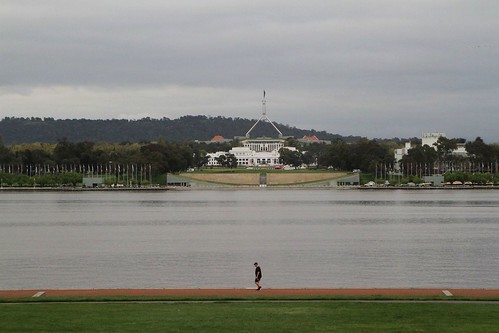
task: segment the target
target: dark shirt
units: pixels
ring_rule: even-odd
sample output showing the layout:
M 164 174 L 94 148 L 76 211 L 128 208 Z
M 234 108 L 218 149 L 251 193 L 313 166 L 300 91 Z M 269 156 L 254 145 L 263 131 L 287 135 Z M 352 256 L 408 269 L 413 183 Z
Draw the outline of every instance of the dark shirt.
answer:
M 261 279 L 262 275 L 261 269 L 258 265 L 255 270 L 255 278 L 260 279 Z

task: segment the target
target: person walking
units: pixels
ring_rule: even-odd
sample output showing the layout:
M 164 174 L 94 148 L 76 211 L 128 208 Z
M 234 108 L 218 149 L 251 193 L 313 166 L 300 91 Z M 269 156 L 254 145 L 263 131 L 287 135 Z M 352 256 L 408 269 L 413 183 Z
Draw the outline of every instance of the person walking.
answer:
M 256 262 L 254 263 L 255 269 L 255 283 L 257 287 L 257 291 L 261 290 L 262 288 L 260 284 L 260 281 L 262 277 L 262 272 L 260 267 L 258 263 Z

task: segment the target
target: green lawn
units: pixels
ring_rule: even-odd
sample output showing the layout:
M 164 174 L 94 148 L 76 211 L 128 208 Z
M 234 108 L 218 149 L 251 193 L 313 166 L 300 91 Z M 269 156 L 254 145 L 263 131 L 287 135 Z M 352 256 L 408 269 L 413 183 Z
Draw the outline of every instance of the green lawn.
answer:
M 0 332 L 302 332 L 499 332 L 499 305 L 491 303 L 487 304 L 475 303 L 402 303 L 320 302 L 263 302 L 230 303 L 226 302 L 202 303 L 67 303 L 48 303 L 0 304 Z

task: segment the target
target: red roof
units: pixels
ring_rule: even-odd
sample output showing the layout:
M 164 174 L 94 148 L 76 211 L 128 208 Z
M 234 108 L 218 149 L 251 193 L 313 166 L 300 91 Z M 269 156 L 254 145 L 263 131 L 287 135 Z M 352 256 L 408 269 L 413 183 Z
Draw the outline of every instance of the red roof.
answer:
M 319 141 L 318 137 L 314 135 L 310 136 L 306 136 L 306 134 L 303 138 L 303 140 L 310 141 Z
M 224 137 L 220 135 L 215 135 L 211 140 L 211 142 L 215 142 L 217 141 L 224 140 Z

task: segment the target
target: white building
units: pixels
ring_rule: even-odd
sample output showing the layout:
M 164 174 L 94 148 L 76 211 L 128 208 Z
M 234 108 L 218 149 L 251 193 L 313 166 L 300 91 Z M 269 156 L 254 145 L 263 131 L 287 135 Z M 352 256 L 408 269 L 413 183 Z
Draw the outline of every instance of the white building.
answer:
M 446 133 L 422 133 L 422 146 L 427 145 L 437 150 L 436 144 L 441 136 L 442 137 L 446 138 Z M 412 148 L 410 142 L 406 142 L 404 148 L 395 149 L 394 153 L 395 165 L 395 170 L 400 170 L 399 163 L 402 160 L 403 156 L 407 155 L 409 150 Z M 465 143 L 458 143 L 456 149 L 451 153 L 454 155 L 467 156 L 468 154 L 465 148 Z
M 220 165 L 217 160 L 221 155 L 224 155 L 228 153 L 223 151 L 217 151 L 219 152 L 211 153 L 207 154 L 206 156 L 208 159 L 208 161 L 206 165 L 209 167 L 217 166 L 221 166 Z
M 255 139 L 247 139 L 242 142 L 243 147 L 235 147 L 227 152 L 219 152 L 208 154 L 208 166 L 219 166 L 217 159 L 219 156 L 227 154 L 232 154 L 237 158 L 238 166 L 243 167 L 275 166 L 280 164 L 279 160 L 280 156 L 279 150 L 282 148 L 288 149 L 292 151 L 296 151 L 296 147 L 285 147 L 284 140 L 280 139 L 264 138 L 257 138 Z
M 444 133 L 423 133 L 422 140 L 422 146 L 427 145 L 434 148 L 437 151 L 437 147 L 436 143 L 437 143 L 439 138 L 441 137 L 446 138 L 446 134 Z M 463 143 L 457 143 L 457 145 L 456 149 L 451 152 L 452 155 L 465 156 L 469 155 L 468 154 L 465 148 L 465 144 Z
M 394 167 L 396 171 L 400 170 L 400 167 L 399 162 L 402 160 L 403 156 L 407 155 L 409 150 L 413 147 L 411 147 L 411 142 L 406 142 L 404 148 L 395 149 L 394 156 L 395 161 L 395 165 Z
M 270 152 L 277 151 L 284 147 L 284 140 L 280 139 L 264 138 L 258 138 L 254 139 L 247 139 L 242 141 L 243 147 L 244 147 L 256 152 Z
M 262 115 L 258 121 L 254 124 L 246 134 L 242 142 L 242 147 L 235 147 L 230 150 L 228 154 L 232 154 L 237 158 L 238 166 L 243 167 L 275 166 L 280 164 L 280 155 L 279 150 L 285 148 L 295 152 L 297 148 L 291 147 L 285 147 L 285 141 L 282 134 L 272 121 L 266 116 L 266 108 L 265 91 L 262 103 Z M 278 133 L 279 137 L 278 139 L 265 137 L 250 139 L 250 133 L 260 121 L 266 121 L 270 123 Z M 226 152 L 215 152 L 217 153 L 208 154 L 208 166 L 219 166 L 217 159 L 219 156 L 227 154 Z
M 468 156 L 468 154 L 465 147 L 465 143 L 457 143 L 457 147 L 452 153 L 453 155 L 464 156 Z
M 435 145 L 440 137 L 442 137 L 446 138 L 446 134 L 444 133 L 423 133 L 422 136 L 422 146 L 427 145 L 430 147 L 434 147 L 432 148 L 437 149 L 436 145 Z

